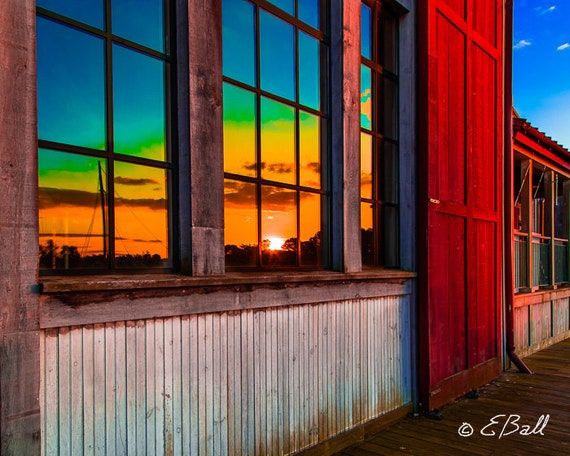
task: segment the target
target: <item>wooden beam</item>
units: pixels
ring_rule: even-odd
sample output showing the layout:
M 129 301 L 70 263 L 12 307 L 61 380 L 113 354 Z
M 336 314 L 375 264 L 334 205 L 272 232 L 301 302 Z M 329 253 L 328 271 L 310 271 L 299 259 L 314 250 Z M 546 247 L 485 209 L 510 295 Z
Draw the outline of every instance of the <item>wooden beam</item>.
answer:
M 35 8 L 35 0 L 3 0 L 0 18 L 0 109 L 0 195 L 0 282 L 0 413 L 0 454 L 40 454 L 40 416 L 39 412 L 40 362 L 38 299 L 33 286 L 37 281 L 38 252 L 37 173 L 37 142 Z
M 332 202 L 331 221 L 332 266 L 334 270 L 346 272 L 358 272 L 362 267 L 361 248 L 360 187 L 360 2 L 332 2 L 331 9 L 331 89 L 331 142 L 332 146 L 331 173 L 331 198 Z

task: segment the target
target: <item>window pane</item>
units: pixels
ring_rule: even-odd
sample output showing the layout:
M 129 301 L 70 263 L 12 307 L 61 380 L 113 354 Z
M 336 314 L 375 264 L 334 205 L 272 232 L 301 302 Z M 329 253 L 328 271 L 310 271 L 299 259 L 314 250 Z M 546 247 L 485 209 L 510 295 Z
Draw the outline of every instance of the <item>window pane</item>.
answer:
M 51 11 L 101 29 L 104 27 L 104 11 L 103 0 L 37 0 L 37 6 L 45 8 Z
M 381 197 L 383 201 L 396 204 L 398 203 L 398 183 L 399 181 L 397 148 L 396 145 L 387 141 L 383 141 L 382 160 L 382 164 L 380 173 L 381 177 L 380 186 L 382 190 L 382 194 Z
M 114 143 L 116 153 L 161 160 L 166 159 L 165 146 L 165 101 L 164 68 L 163 62 L 117 45 L 113 49 Z
M 298 0 L 298 16 L 300 20 L 317 29 L 319 29 L 320 25 L 320 0 Z
M 300 185 L 315 188 L 321 188 L 321 174 L 320 151 L 320 117 L 301 111 L 299 115 L 299 121 L 300 169 Z
M 296 265 L 297 251 L 297 227 L 296 192 L 292 190 L 276 187 L 262 186 L 262 204 L 261 209 L 262 219 L 261 223 L 262 231 L 262 266 L 292 266 Z
M 382 105 L 383 113 L 383 125 L 382 132 L 386 138 L 397 140 L 398 131 L 397 124 L 397 99 L 398 95 L 397 90 L 397 83 L 385 77 L 382 79 L 383 87 L 382 93 L 383 97 Z
M 361 203 L 361 237 L 362 259 L 363 264 L 370 265 L 374 265 L 374 258 L 375 246 L 374 237 L 375 239 L 374 230 L 374 213 L 373 206 L 369 203 Z
M 39 17 L 37 21 L 38 51 L 37 61 L 38 83 L 38 139 L 97 149 L 104 149 L 106 141 L 105 114 L 104 61 L 104 48 L 102 40 L 93 36 Z
M 222 31 L 223 43 L 223 75 L 253 86 L 255 85 L 255 37 L 254 14 L 254 6 L 250 3 L 243 0 L 224 0 L 222 7 L 223 33 Z
M 300 216 L 301 224 L 300 228 L 301 244 L 301 265 L 319 265 L 322 263 L 321 244 L 321 199 L 320 195 L 306 192 L 300 192 Z
M 295 100 L 295 63 L 294 40 L 294 28 L 289 24 L 261 10 L 260 15 L 260 43 L 261 89 L 290 100 Z
M 392 73 L 397 74 L 397 47 L 398 17 L 383 9 L 382 13 L 381 24 L 379 30 L 381 30 L 381 51 L 380 62 L 384 69 L 392 72 Z
M 258 227 L 256 193 L 256 188 L 255 184 L 226 179 L 224 187 L 224 200 L 225 246 L 226 264 L 230 266 L 256 266 L 258 254 Z
M 361 64 L 361 127 L 371 130 L 372 126 L 372 78 L 371 69 Z
M 371 47 L 372 39 L 371 15 L 371 11 L 369 7 L 362 3 L 361 8 L 361 52 L 362 56 L 368 59 L 372 59 Z
M 226 172 L 255 177 L 256 173 L 256 98 L 254 93 L 241 89 L 229 84 L 224 84 L 223 93 L 224 100 L 223 105 L 224 135 L 224 167 Z
M 361 133 L 361 198 L 373 199 L 373 139 L 371 135 L 365 133 Z
M 106 199 L 106 160 L 50 150 L 40 149 L 38 160 L 39 172 L 38 183 L 40 267 L 46 269 L 103 268 L 107 267 L 108 238 L 104 239 L 104 234 L 107 230 L 103 228 L 108 219 L 108 203 Z
M 262 178 L 279 182 L 296 183 L 295 150 L 295 109 L 286 105 L 266 98 L 261 98 L 261 144 Z
M 300 31 L 298 35 L 299 57 L 299 102 L 314 109 L 319 109 L 320 105 L 320 66 L 319 61 L 320 55 L 319 51 L 320 45 L 318 40 Z
M 112 0 L 112 22 L 113 34 L 159 51 L 164 51 L 164 19 L 163 0 Z
M 382 238 L 381 242 L 382 264 L 386 267 L 399 267 L 399 249 L 398 208 L 394 206 L 384 205 L 382 208 Z
M 294 16 L 295 14 L 295 0 L 268 0 L 269 3 L 271 3 L 285 11 L 289 14 Z M 299 0 L 303 2 L 308 0 Z
M 117 267 L 169 267 L 168 225 L 167 180 L 167 172 L 162 169 L 120 162 L 115 162 L 114 185 L 115 209 L 115 235 L 116 263 Z

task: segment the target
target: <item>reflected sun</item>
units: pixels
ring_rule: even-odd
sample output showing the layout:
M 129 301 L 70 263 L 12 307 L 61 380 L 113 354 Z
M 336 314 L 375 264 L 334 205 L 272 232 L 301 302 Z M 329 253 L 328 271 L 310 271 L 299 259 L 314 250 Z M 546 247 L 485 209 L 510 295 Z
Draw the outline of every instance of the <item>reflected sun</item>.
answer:
M 269 237 L 268 239 L 269 243 L 268 250 L 283 250 L 283 248 L 282 247 L 285 241 L 285 238 L 275 237 Z

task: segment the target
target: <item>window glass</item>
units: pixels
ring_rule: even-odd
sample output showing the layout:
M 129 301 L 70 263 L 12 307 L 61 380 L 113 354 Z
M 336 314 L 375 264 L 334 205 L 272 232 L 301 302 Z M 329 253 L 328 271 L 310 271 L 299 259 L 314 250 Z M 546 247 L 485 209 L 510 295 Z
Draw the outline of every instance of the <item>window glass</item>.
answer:
M 224 89 L 223 97 L 225 194 L 225 242 L 227 267 L 322 267 L 321 223 L 329 198 L 322 172 L 323 156 L 321 149 L 326 133 L 322 131 L 325 117 L 321 89 L 325 72 L 321 66 L 326 52 L 325 34 L 308 26 L 319 27 L 322 4 L 318 0 L 270 2 L 284 11 L 268 6 L 266 0 L 223 0 L 223 67 Z M 304 24 L 293 18 L 295 14 Z M 246 56 L 241 58 L 241 48 Z
M 372 75 L 370 68 L 363 65 L 361 67 L 361 128 L 372 129 Z
M 386 10 L 385 10 L 381 16 L 381 23 L 380 27 L 381 33 L 381 55 L 380 59 L 384 69 L 397 75 L 398 71 L 397 66 L 398 62 L 397 55 L 397 49 L 394 43 L 397 43 L 398 37 L 398 18 L 393 14 Z
M 398 174 L 398 152 L 396 144 L 389 141 L 384 141 L 382 144 L 382 149 L 381 158 L 382 156 L 381 169 L 382 175 L 380 180 L 381 184 L 381 197 L 383 201 L 396 204 L 398 203 Z
M 260 15 L 260 53 L 261 89 L 290 100 L 295 100 L 295 93 L 296 89 L 295 76 L 294 30 L 293 26 L 280 19 L 261 10 Z
M 37 28 L 38 116 L 38 131 L 39 139 L 95 149 L 104 149 L 106 140 L 105 111 L 104 44 L 102 39 L 78 30 L 68 27 L 38 16 Z
M 130 155 L 161 160 L 165 160 L 165 104 L 164 63 L 157 59 L 123 47 L 116 44 L 113 48 L 113 92 L 114 124 L 114 140 L 115 152 Z
M 168 266 L 168 238 L 167 195 L 166 184 L 167 180 L 166 171 L 162 169 L 117 161 L 114 165 L 114 179 L 115 219 L 116 259 L 117 267 L 135 267 Z
M 295 0 L 268 0 L 268 2 L 273 4 L 286 12 L 291 15 L 295 15 Z M 302 2 L 307 1 L 309 0 L 300 0 Z
M 104 0 L 37 0 L 36 5 L 67 17 L 101 29 L 104 27 Z
M 121 37 L 158 51 L 164 51 L 164 21 L 163 0 L 112 0 L 112 26 L 114 34 Z
M 256 266 L 258 257 L 258 217 L 256 191 L 256 184 L 226 179 L 224 187 L 224 211 L 225 233 L 225 250 L 227 265 L 232 266 Z
M 223 96 L 224 100 L 223 109 L 224 131 L 224 167 L 226 172 L 255 177 L 257 164 L 256 155 L 256 94 L 224 82 Z
M 255 76 L 256 72 L 255 59 L 255 47 L 254 6 L 250 3 L 244 0 L 223 0 L 222 8 L 223 65 L 223 74 L 246 84 L 255 85 Z
M 298 16 L 300 20 L 317 29 L 319 28 L 320 24 L 320 0 L 298 0 Z
M 383 133 L 386 138 L 397 140 L 398 131 L 397 124 L 397 100 L 398 94 L 396 82 L 386 77 L 382 81 L 383 88 L 382 93 L 382 105 Z
M 398 19 L 383 1 L 361 3 L 361 177 L 361 195 L 362 257 L 363 264 L 395 267 L 399 266 L 398 233 L 399 226 L 398 189 L 399 178 L 398 141 L 398 117 L 397 36 Z
M 374 228 L 375 225 L 374 220 L 374 206 L 370 203 L 365 202 L 361 204 L 361 238 L 362 260 L 363 264 L 370 265 L 375 263 L 375 253 L 376 249 L 375 244 L 375 237 L 376 239 Z
M 169 56 L 155 51 L 164 49 L 164 0 L 143 1 L 109 0 L 73 2 L 51 2 L 41 0 L 37 9 L 38 164 L 40 235 L 40 269 L 43 273 L 82 269 L 99 272 L 124 268 L 172 268 L 172 260 L 169 227 L 171 223 L 169 193 L 172 186 L 168 132 L 167 97 L 169 81 L 166 77 L 171 63 Z M 113 11 L 107 22 L 114 30 L 99 31 L 93 29 L 101 11 Z M 144 45 L 156 50 L 144 50 Z
M 361 4 L 361 55 L 368 59 L 372 58 L 371 48 L 372 38 L 372 29 L 371 10 L 366 4 Z
M 261 98 L 261 155 L 262 178 L 279 182 L 296 183 L 295 144 L 295 110 L 291 107 L 279 102 L 266 98 Z
M 320 139 L 320 120 L 318 116 L 301 111 L 299 115 L 299 127 L 300 131 L 299 136 L 300 160 L 300 185 L 308 187 L 317 188 L 321 187 Z
M 262 186 L 261 212 L 262 218 L 261 223 L 262 235 L 262 266 L 295 266 L 297 257 L 297 216 L 296 191 L 274 186 Z
M 361 198 L 366 198 L 370 199 L 373 198 L 373 137 L 369 134 L 361 132 Z
M 298 45 L 299 49 L 298 54 L 299 78 L 299 102 L 304 105 L 314 109 L 319 109 L 320 101 L 320 68 L 319 60 L 320 56 L 319 47 L 319 41 L 302 32 L 299 32 L 298 39 Z
M 318 265 L 322 263 L 321 238 L 321 234 L 320 230 L 321 222 L 321 198 L 319 194 L 304 192 L 300 192 L 300 217 L 303 222 L 300 229 L 301 239 L 300 245 L 301 251 L 301 265 Z
M 44 269 L 64 269 L 98 267 L 106 267 L 108 258 L 108 206 L 106 181 L 107 164 L 104 159 L 44 149 L 40 149 L 38 159 L 39 170 L 38 185 L 40 266 Z

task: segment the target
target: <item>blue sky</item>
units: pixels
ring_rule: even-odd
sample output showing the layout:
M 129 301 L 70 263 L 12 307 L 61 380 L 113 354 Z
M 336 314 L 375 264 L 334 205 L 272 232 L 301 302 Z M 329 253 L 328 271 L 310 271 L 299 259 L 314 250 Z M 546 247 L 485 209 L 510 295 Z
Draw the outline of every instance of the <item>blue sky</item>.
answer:
M 531 124 L 570 150 L 570 0 L 514 0 L 513 103 L 520 116 L 528 119 Z

